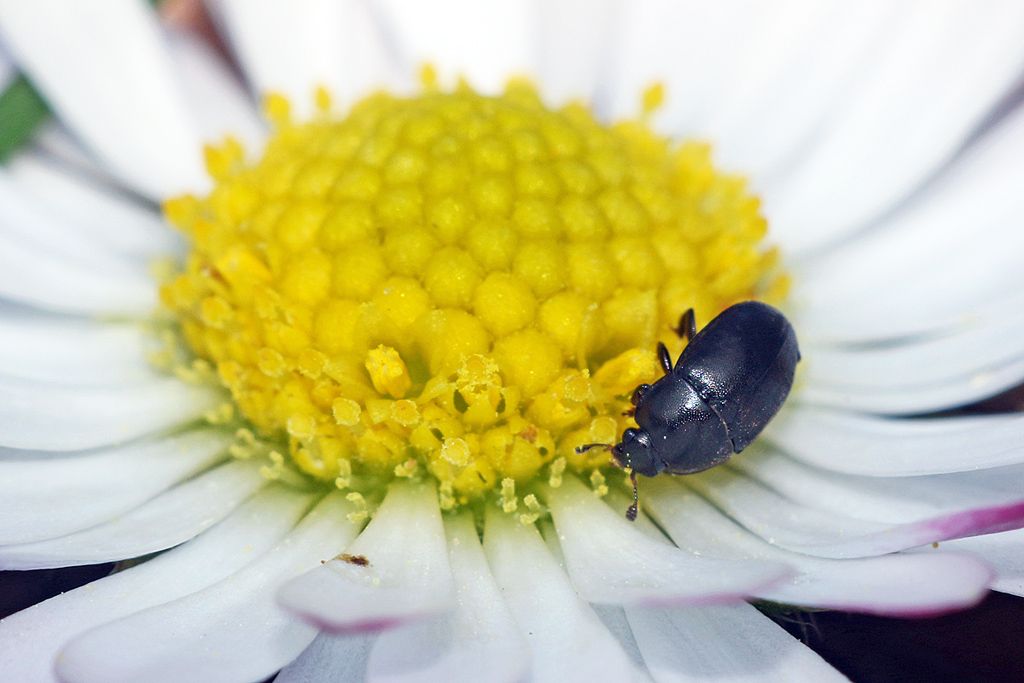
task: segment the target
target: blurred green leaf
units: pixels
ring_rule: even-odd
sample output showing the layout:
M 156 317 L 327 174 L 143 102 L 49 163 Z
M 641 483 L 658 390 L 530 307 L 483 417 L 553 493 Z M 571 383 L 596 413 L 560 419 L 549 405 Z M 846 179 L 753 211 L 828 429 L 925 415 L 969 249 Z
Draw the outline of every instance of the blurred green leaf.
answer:
M 49 117 L 49 109 L 44 101 L 24 76 L 19 75 L 11 83 L 5 92 L 0 95 L 0 162 L 4 162 L 18 149 L 25 144 L 39 125 Z

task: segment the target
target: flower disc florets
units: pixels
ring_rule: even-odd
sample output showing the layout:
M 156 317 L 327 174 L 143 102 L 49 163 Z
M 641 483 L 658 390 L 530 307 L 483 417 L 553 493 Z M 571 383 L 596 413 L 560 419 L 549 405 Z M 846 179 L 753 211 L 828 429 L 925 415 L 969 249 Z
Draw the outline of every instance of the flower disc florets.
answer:
M 166 214 L 190 237 L 192 248 L 183 272 L 161 290 L 195 354 L 212 362 L 240 411 L 263 439 L 280 439 L 295 468 L 313 477 L 346 486 L 358 475 L 389 478 L 427 472 L 439 481 L 445 508 L 474 498 L 539 475 L 556 476 L 566 466 L 589 472 L 608 463 L 606 451 L 574 452 L 580 443 L 614 442 L 631 420 L 623 415 L 633 388 L 660 375 L 653 349 L 659 339 L 676 355 L 683 345 L 671 329 L 690 306 L 703 323 L 736 300 L 778 297 L 786 282 L 773 273 L 776 253 L 759 247 L 766 225 L 742 179 L 715 173 L 705 144 L 674 146 L 637 121 L 605 127 L 579 103 L 549 111 L 529 84 L 512 83 L 500 97 L 484 97 L 465 87 L 447 93 L 430 90 L 408 99 L 378 93 L 359 103 L 342 120 L 331 116 L 322 92 L 320 112 L 310 123 L 291 123 L 283 100 L 270 101 L 275 131 L 260 162 L 248 165 L 237 142 L 208 151 L 208 166 L 217 186 L 206 198 L 183 197 L 167 203 Z

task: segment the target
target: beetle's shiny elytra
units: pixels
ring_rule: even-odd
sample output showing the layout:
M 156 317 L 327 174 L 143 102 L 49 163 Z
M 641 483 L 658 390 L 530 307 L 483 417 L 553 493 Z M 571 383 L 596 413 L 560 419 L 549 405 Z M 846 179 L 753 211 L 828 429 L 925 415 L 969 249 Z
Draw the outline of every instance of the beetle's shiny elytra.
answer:
M 682 316 L 677 333 L 689 341 L 673 367 L 666 347 L 659 343 L 658 355 L 666 375 L 651 385 L 640 385 L 633 394 L 634 416 L 639 428 L 626 428 L 621 441 L 610 448 L 616 464 L 632 470 L 635 503 L 626 514 L 631 521 L 637 515 L 635 473 L 651 477 L 660 473 L 691 474 L 722 464 L 749 445 L 781 408 L 792 386 L 796 364 L 800 358 L 796 336 L 791 324 L 777 309 L 759 302 L 749 301 L 730 306 L 696 335 L 692 308 Z M 591 444 L 578 448 L 582 450 L 608 444 Z

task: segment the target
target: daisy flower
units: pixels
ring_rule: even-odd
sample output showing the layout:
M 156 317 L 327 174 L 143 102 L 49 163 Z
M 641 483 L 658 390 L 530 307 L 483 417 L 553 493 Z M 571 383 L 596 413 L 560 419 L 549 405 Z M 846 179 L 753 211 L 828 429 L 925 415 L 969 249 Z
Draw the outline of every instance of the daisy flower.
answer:
M 118 562 L 118 572 L 0 620 L 0 672 L 18 682 L 239 681 L 403 681 L 842 680 L 842 676 L 745 600 L 888 615 L 929 615 L 972 605 L 989 589 L 1022 594 L 1024 422 L 1020 415 L 953 416 L 944 411 L 992 396 L 1024 381 L 1024 234 L 1017 226 L 1024 180 L 1024 112 L 1012 95 L 1024 62 L 1024 7 L 1016 3 L 882 3 L 470 2 L 218 0 L 207 5 L 238 72 L 207 43 L 162 22 L 145 2 L 0 1 L 2 46 L 57 115 L 0 173 L 0 569 L 23 570 Z M 703 324 L 731 303 L 755 297 L 782 305 L 796 328 L 803 356 L 790 402 L 753 447 L 702 475 L 643 479 L 636 523 L 624 519 L 630 491 L 603 451 L 576 452 L 580 444 L 619 440 L 633 388 L 658 377 L 655 343 L 684 348 L 670 328 L 689 306 Z

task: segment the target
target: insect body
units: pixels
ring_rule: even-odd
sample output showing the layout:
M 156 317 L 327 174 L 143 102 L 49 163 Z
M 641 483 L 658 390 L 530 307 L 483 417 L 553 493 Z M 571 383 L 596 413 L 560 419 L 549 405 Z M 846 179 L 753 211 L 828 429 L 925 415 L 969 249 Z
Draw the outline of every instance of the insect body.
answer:
M 354 555 L 347 553 L 342 553 L 335 559 L 339 559 L 350 564 L 361 566 L 367 566 L 370 564 L 368 559 L 362 555 Z
M 626 514 L 631 521 L 636 515 L 635 473 L 653 477 L 660 473 L 691 474 L 717 466 L 748 446 L 780 409 L 792 386 L 795 367 L 800 358 L 795 332 L 786 318 L 773 307 L 750 300 L 727 308 L 696 335 L 692 309 L 683 314 L 677 332 L 689 342 L 673 366 L 665 345 L 659 344 L 658 355 L 666 375 L 651 385 L 641 384 L 632 395 L 638 427 L 625 429 L 621 441 L 610 448 L 618 466 L 631 469 L 634 485 L 634 504 Z M 579 450 L 607 444 L 590 444 Z

